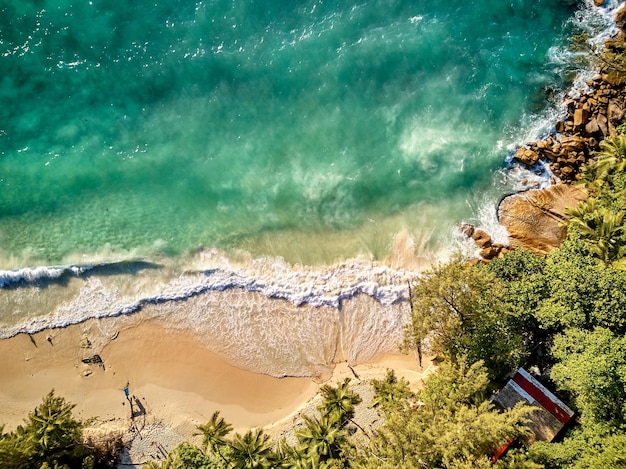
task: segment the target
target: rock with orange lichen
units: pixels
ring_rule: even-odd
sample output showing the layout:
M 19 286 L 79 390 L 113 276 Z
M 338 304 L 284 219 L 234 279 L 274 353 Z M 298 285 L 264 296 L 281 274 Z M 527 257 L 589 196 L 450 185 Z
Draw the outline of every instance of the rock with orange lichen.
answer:
M 546 254 L 559 245 L 565 239 L 566 229 L 563 223 L 566 219 L 565 210 L 576 205 L 586 199 L 586 192 L 574 186 L 563 184 L 557 184 L 544 189 L 530 190 L 507 197 L 501 202 L 498 211 L 499 222 L 507 229 L 509 236 L 509 243 L 511 247 L 522 247 L 538 254 Z

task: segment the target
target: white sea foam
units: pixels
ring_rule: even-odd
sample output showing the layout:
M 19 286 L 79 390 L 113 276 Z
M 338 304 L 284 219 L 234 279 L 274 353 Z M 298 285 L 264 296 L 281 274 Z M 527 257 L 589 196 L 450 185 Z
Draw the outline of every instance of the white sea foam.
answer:
M 37 266 L 39 267 L 25 268 L 14 270 L 0 270 L 0 288 L 19 283 L 34 283 L 41 280 L 57 279 L 66 274 L 75 276 L 79 276 L 92 268 L 91 266 L 53 266 L 49 267 L 45 266 Z
M 239 265 L 231 265 L 230 261 L 216 251 L 212 250 L 202 254 L 203 269 L 185 272 L 157 286 L 151 294 L 145 295 L 142 291 L 134 294 L 123 293 L 107 285 L 96 275 L 86 278 L 77 296 L 63 303 L 47 315 L 26 319 L 18 325 L 5 328 L 0 334 L 5 337 L 21 332 L 33 333 L 45 328 L 62 327 L 89 319 L 131 314 L 146 305 L 186 300 L 192 297 L 209 292 L 220 292 L 236 289 L 251 293 L 258 293 L 270 299 L 285 300 L 296 306 L 307 304 L 313 307 L 327 306 L 338 309 L 343 301 L 361 295 L 369 296 L 382 305 L 391 305 L 408 300 L 408 283 L 415 274 L 407 271 L 394 270 L 385 266 L 357 260 L 330 267 L 317 268 L 293 267 L 279 260 L 260 259 Z M 72 266 L 60 268 L 43 267 L 4 272 L 4 285 L 21 281 L 33 282 L 43 279 L 55 279 L 66 273 L 79 276 L 92 267 Z
M 584 4 L 576 13 L 570 21 L 574 25 L 575 29 L 582 32 L 588 36 L 587 42 L 590 49 L 594 51 L 599 52 L 603 47 L 605 39 L 613 36 L 619 31 L 614 22 L 614 16 L 618 8 L 622 6 L 625 2 L 616 0 L 606 0 L 604 7 L 597 7 L 592 0 L 585 0 Z M 580 69 L 572 86 L 567 95 L 575 98 L 580 96 L 580 92 L 588 90 L 586 82 L 597 74 L 597 71 L 593 69 Z M 564 60 L 572 60 L 573 52 L 560 51 L 560 54 Z M 579 54 L 585 54 L 589 52 L 583 51 Z M 554 58 L 558 64 L 558 56 Z
M 349 360 L 366 359 L 374 354 L 391 350 L 398 342 L 406 316 L 409 292 L 408 284 L 417 273 L 393 269 L 383 265 L 362 260 L 351 260 L 338 265 L 317 268 L 293 266 L 276 259 L 262 259 L 241 263 L 230 260 L 217 251 L 207 249 L 193 260 L 192 267 L 174 276 L 164 275 L 148 288 L 124 289 L 113 280 L 97 274 L 83 275 L 91 266 L 39 267 L 0 272 L 0 288 L 26 282 L 25 288 L 13 291 L 15 295 L 27 294 L 31 284 L 68 275 L 80 284 L 77 292 L 39 316 L 20 319 L 17 324 L 7 325 L 0 330 L 0 338 L 23 332 L 33 333 L 47 328 L 62 327 L 89 319 L 128 315 L 143 309 L 167 321 L 175 327 L 187 327 L 212 338 L 214 350 L 249 368 L 276 375 L 305 373 L 302 369 L 304 362 L 322 366 L 332 360 L 339 346 L 341 355 Z M 538 138 L 548 125 L 555 122 L 554 114 L 558 109 L 547 113 L 545 121 L 536 127 L 527 127 L 532 135 L 525 135 L 526 141 Z M 492 233 L 496 233 L 494 210 L 477 210 L 484 226 Z M 598 14 L 611 18 L 615 2 L 608 2 L 613 7 L 604 9 L 584 8 L 579 15 Z M 609 22 L 607 28 L 593 37 L 610 34 Z M 132 284 L 138 279 L 131 275 L 124 280 Z M 357 298 L 366 298 L 362 305 L 354 306 Z
M 306 376 L 323 374 L 336 359 L 344 359 L 352 363 L 362 362 L 385 353 L 396 351 L 402 339 L 402 327 L 408 319 L 409 282 L 416 276 L 415 272 L 399 270 L 363 260 L 353 260 L 337 265 L 316 268 L 290 265 L 279 259 L 260 259 L 239 263 L 230 260 L 219 251 L 211 249 L 197 255 L 189 269 L 172 276 L 154 269 L 136 274 L 99 275 L 99 270 L 72 280 L 74 287 L 70 297 L 56 305 L 53 310 L 39 316 L 24 318 L 17 324 L 4 327 L 0 331 L 0 337 L 8 337 L 20 333 L 33 333 L 49 328 L 57 328 L 80 323 L 88 319 L 99 319 L 129 315 L 140 311 L 148 317 L 159 320 L 169 328 L 192 330 L 209 349 L 240 367 L 275 376 Z M 26 286 L 9 292 L 27 299 L 34 286 Z M 128 283 L 148 285 L 151 279 L 158 283 L 147 287 L 126 288 Z

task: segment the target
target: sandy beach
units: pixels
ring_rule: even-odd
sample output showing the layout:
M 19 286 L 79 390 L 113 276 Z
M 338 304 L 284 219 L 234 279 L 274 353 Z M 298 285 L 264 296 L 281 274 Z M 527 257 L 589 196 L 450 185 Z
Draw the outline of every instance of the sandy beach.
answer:
M 149 413 L 167 419 L 170 414 L 173 426 L 188 421 L 202 422 L 208 419 L 218 405 L 223 415 L 237 427 L 263 425 L 276 420 L 292 411 L 294 406 L 315 392 L 316 384 L 311 378 L 293 378 L 277 379 L 235 368 L 205 349 L 190 333 L 167 331 L 155 321 L 144 321 L 139 317 L 115 319 L 120 325 L 114 337 L 107 340 L 98 332 L 102 325 L 95 321 L 31 335 L 21 334 L 10 339 L 0 341 L 0 405 L 2 409 L 2 420 L 10 428 L 21 422 L 22 418 L 40 402 L 43 395 L 54 388 L 58 394 L 77 404 L 75 414 L 84 419 L 96 417 L 103 421 L 125 420 L 131 415 L 123 390 L 128 382 L 130 394 L 139 397 Z M 80 360 L 98 354 L 104 362 L 104 369 L 96 364 L 85 364 Z M 86 339 L 91 342 L 92 346 L 86 349 Z
M 5 431 L 14 429 L 51 389 L 76 405 L 74 415 L 83 420 L 91 420 L 90 427 L 102 430 L 119 431 L 127 434 L 128 442 L 138 430 L 140 439 L 135 438 L 128 462 L 154 457 L 157 446 L 169 450 L 184 439 L 191 438 L 196 426 L 207 421 L 215 410 L 219 410 L 224 418 L 240 430 L 261 426 L 276 434 L 280 433 L 316 394 L 322 378 L 276 378 L 237 368 L 206 348 L 192 332 L 170 331 L 157 321 L 139 313 L 131 316 L 89 321 L 60 329 L 45 330 L 33 335 L 22 334 L 0 341 L 0 423 L 5 424 Z M 423 371 L 412 356 L 388 355 L 353 368 L 361 380 L 384 376 L 386 368 L 393 368 L 412 382 L 420 383 Z M 326 380 L 332 383 L 354 375 L 345 363 L 340 363 Z M 97 354 L 103 361 L 103 365 L 82 363 Z M 125 398 L 124 387 L 128 385 L 133 414 L 132 420 L 130 402 Z

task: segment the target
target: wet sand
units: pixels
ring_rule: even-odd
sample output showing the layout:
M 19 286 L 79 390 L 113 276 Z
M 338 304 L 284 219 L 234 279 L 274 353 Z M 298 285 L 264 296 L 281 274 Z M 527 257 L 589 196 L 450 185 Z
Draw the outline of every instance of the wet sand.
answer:
M 81 324 L 30 335 L 22 334 L 0 341 L 0 421 L 6 425 L 5 430 L 14 429 L 51 389 L 76 405 L 75 414 L 82 419 L 94 418 L 124 428 L 129 425 L 130 407 L 123 390 L 128 383 L 130 395 L 138 398 L 147 414 L 168 422 L 174 427 L 186 427 L 207 421 L 215 410 L 220 410 L 223 416 L 237 428 L 266 425 L 283 418 L 315 394 L 318 384 L 311 378 L 276 378 L 243 370 L 233 366 L 205 348 L 192 333 L 168 331 L 155 321 L 137 316 L 96 321 L 91 320 Z M 96 364 L 86 364 L 81 361 L 98 353 L 104 363 L 104 369 Z M 86 339 L 92 346 L 86 349 Z

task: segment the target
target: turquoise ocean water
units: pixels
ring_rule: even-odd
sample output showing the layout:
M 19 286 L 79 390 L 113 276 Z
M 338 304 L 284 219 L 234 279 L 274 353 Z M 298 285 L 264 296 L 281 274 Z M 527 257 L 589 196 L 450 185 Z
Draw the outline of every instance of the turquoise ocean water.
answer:
M 435 245 L 445 242 L 455 221 L 473 218 L 485 195 L 493 193 L 494 172 L 503 167 L 508 145 L 519 142 L 551 103 L 546 97 L 567 85 L 558 52 L 566 49 L 571 29 L 568 21 L 579 8 L 564 0 L 451 1 L 395 0 L 354 2 L 221 0 L 207 1 L 1 0 L 0 15 L 0 269 L 107 259 L 120 253 L 177 255 L 205 246 L 285 257 L 288 261 L 318 264 L 365 253 L 379 259 L 386 255 L 394 233 L 403 228 Z
M 408 245 L 410 255 L 435 256 L 454 242 L 456 224 L 464 220 L 480 225 L 492 223 L 498 198 L 516 188 L 505 163 L 513 148 L 551 129 L 564 94 L 580 76 L 576 56 L 568 50 L 571 36 L 585 29 L 592 37 L 608 27 L 614 0 L 598 10 L 591 0 L 360 1 L 148 0 L 0 0 L 0 336 L 82 321 L 89 317 L 124 315 L 158 303 L 176 309 L 183 323 L 200 324 L 209 313 L 224 315 L 207 337 L 224 338 L 244 350 L 252 342 L 237 342 L 243 329 L 284 303 L 261 303 L 257 296 L 330 309 L 332 327 L 337 327 L 338 307 L 346 299 L 364 295 L 377 300 L 354 313 L 366 330 L 380 330 L 367 311 L 378 308 L 396 334 L 410 274 L 395 269 L 391 258 Z M 314 324 L 299 336 L 312 337 L 319 333 Z M 357 326 L 347 337 L 363 337 Z M 282 338 L 292 333 L 281 330 L 271 337 Z M 214 306 L 192 306 L 210 300 Z

